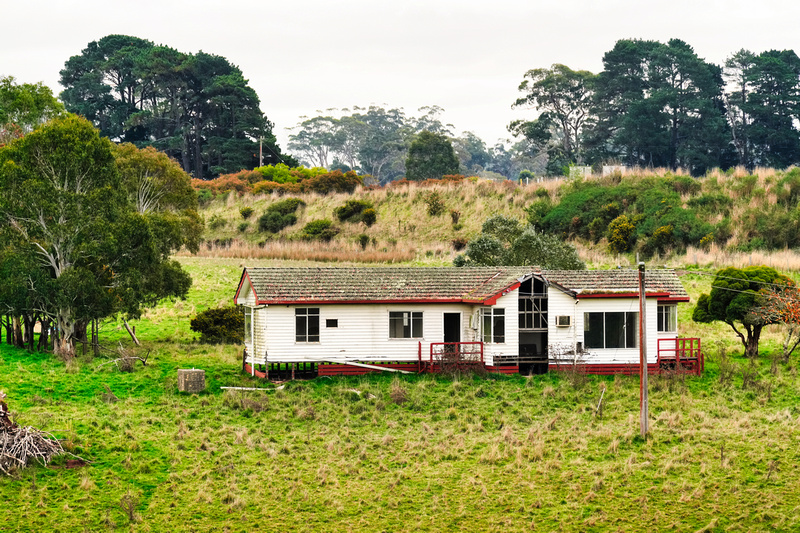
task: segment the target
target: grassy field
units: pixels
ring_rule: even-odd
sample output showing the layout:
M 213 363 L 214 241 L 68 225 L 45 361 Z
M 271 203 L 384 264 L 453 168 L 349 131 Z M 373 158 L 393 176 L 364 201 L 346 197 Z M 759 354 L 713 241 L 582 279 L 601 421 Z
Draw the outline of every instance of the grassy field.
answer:
M 101 359 L 82 357 L 68 367 L 48 356 L 0 346 L 0 385 L 19 423 L 39 427 L 61 438 L 66 449 L 91 462 L 83 468 L 67 468 L 65 456 L 47 468 L 35 466 L 0 480 L 1 531 L 414 531 L 418 530 L 653 531 L 792 531 L 800 529 L 800 447 L 800 382 L 795 361 L 772 368 L 766 358 L 754 366 L 741 358 L 731 332 L 720 327 L 690 324 L 688 305 L 681 306 L 682 334 L 703 336 L 709 362 L 704 377 L 668 376 L 651 378 L 651 434 L 646 441 L 638 436 L 638 378 L 571 375 L 492 377 L 370 376 L 287 383 L 280 389 L 240 374 L 237 347 L 199 345 L 187 325 L 191 315 L 208 307 L 230 302 L 243 264 L 270 264 L 259 260 L 182 258 L 196 282 L 187 301 L 161 304 L 135 323 L 150 362 L 131 373 L 120 373 Z M 208 390 L 195 396 L 177 393 L 176 368 L 205 368 Z M 131 346 L 124 330 L 108 322 L 100 335 L 109 356 L 118 343 Z M 693 298 L 710 286 L 710 277 L 688 273 L 683 280 Z M 219 386 L 264 386 L 268 392 L 223 392 Z M 767 335 L 764 348 L 775 351 L 780 338 L 776 330 Z M 106 385 L 119 400 L 107 401 Z M 602 413 L 595 410 L 605 387 Z

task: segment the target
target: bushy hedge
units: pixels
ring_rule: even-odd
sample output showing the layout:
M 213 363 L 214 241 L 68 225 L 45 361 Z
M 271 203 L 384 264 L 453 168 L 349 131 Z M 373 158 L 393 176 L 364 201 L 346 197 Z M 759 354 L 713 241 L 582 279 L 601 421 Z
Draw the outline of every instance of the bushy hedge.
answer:
M 216 308 L 209 309 L 200 313 L 190 320 L 190 329 L 201 334 L 201 342 L 210 343 L 229 343 L 234 344 L 243 342 L 244 326 L 244 315 L 241 309 L 235 306 Z
M 301 206 L 306 204 L 298 198 L 287 198 L 273 204 L 268 207 L 266 212 L 259 218 L 258 223 L 259 231 L 277 233 L 285 228 L 295 224 L 297 220 L 296 210 Z
M 334 214 L 340 222 L 350 222 L 355 223 L 363 221 L 370 227 L 375 221 L 377 216 L 372 202 L 365 200 L 357 200 L 353 199 L 345 201 L 345 204 L 334 209 Z M 367 214 L 368 210 L 372 213 Z
M 328 219 L 320 219 L 309 222 L 305 225 L 301 233 L 303 238 L 309 240 L 322 240 L 326 242 L 330 241 L 338 234 L 338 230 L 332 226 L 332 221 Z

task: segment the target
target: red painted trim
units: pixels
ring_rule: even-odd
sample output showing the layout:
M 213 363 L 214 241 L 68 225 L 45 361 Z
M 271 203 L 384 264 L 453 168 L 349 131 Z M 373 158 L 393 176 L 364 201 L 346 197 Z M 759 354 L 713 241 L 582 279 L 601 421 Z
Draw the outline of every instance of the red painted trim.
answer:
M 601 293 L 581 294 L 577 294 L 577 299 L 602 298 L 639 298 L 639 292 L 629 292 L 627 293 Z M 652 292 L 650 293 L 646 293 L 646 298 L 651 298 L 655 297 L 660 298 L 669 297 L 671 293 L 665 292 Z
M 246 374 L 264 379 L 266 379 L 267 375 L 266 373 L 258 370 L 253 371 L 252 367 L 249 363 L 245 363 L 244 366 L 244 371 Z
M 688 302 L 690 301 L 690 299 L 687 295 L 687 297 L 677 297 L 659 298 L 658 301 L 659 303 Z
M 253 284 L 250 278 L 246 268 L 243 271 L 237 291 L 234 298 L 234 305 L 238 305 L 237 302 L 242 286 L 244 280 L 246 277 L 250 285 L 255 299 L 258 305 L 258 298 Z

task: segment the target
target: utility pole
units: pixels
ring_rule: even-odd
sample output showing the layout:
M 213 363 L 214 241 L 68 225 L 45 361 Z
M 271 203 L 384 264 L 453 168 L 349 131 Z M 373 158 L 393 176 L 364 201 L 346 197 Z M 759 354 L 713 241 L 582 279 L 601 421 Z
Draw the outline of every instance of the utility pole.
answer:
M 263 167 L 263 137 L 259 137 L 259 167 Z
M 639 329 L 640 351 L 640 425 L 641 435 L 644 439 L 649 431 L 648 410 L 648 380 L 647 357 L 646 328 L 646 305 L 645 282 L 645 266 L 644 262 L 639 262 L 638 266 L 639 274 Z

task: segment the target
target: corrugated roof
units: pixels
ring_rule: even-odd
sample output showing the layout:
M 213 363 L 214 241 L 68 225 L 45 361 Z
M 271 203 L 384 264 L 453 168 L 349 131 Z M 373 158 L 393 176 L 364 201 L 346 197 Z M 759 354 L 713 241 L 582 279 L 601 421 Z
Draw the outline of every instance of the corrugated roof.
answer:
M 242 280 L 247 276 L 252 284 L 259 304 L 294 303 L 371 302 L 450 302 L 483 303 L 498 297 L 505 291 L 516 286 L 518 279 L 534 274 L 542 275 L 545 279 L 568 291 L 580 294 L 599 293 L 608 294 L 638 291 L 638 272 L 634 270 L 558 271 L 540 271 L 531 267 L 430 267 L 420 268 L 398 267 L 309 267 L 305 268 L 245 268 Z M 653 270 L 647 272 L 647 292 L 669 293 L 670 297 L 688 300 L 688 296 L 674 271 Z

